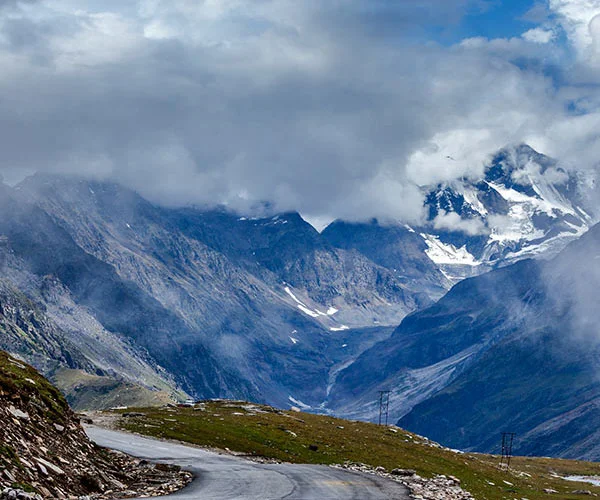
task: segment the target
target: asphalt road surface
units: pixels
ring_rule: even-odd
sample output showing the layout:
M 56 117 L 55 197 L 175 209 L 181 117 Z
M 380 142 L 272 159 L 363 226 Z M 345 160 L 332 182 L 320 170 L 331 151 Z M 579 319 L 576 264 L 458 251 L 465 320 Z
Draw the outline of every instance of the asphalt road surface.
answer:
M 134 456 L 154 461 L 179 465 L 195 474 L 196 479 L 184 489 L 170 496 L 179 499 L 223 500 L 243 499 L 248 500 L 294 499 L 299 500 L 351 500 L 410 499 L 408 492 L 403 486 L 388 479 L 336 469 L 324 466 L 283 464 L 261 464 L 228 455 L 223 455 L 192 447 L 146 438 L 131 434 L 107 430 L 90 426 L 86 431 L 92 440 L 102 446 L 122 451 Z

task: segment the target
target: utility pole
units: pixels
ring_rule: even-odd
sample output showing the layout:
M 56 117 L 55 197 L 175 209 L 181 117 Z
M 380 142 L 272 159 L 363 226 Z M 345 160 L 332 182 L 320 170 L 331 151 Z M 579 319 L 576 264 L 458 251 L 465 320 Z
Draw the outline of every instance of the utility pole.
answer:
M 510 464 L 512 456 L 512 450 L 515 433 L 503 432 L 502 435 L 502 449 L 501 466 L 507 465 L 505 466 L 510 469 Z
M 389 408 L 390 392 L 392 391 L 385 390 L 378 391 L 379 395 L 379 420 L 378 425 L 382 425 L 382 420 L 385 419 L 385 426 L 389 425 L 388 424 Z

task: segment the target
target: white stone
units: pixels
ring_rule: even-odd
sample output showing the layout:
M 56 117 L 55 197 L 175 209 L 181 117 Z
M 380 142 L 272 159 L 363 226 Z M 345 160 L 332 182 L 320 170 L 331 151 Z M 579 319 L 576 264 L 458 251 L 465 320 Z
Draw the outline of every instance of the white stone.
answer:
M 18 409 L 11 405 L 8 409 L 9 413 L 11 413 L 14 417 L 25 420 L 29 420 L 30 418 L 28 414 L 29 413 L 24 412 L 19 409 Z

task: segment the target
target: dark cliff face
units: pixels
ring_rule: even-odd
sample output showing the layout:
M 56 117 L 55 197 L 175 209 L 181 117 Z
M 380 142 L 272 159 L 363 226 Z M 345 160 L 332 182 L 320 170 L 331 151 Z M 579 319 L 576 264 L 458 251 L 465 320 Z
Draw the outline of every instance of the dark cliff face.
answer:
M 338 391 L 348 391 L 362 385 L 366 392 L 387 383 L 396 393 L 408 375 L 434 371 L 438 383 L 430 393 L 410 407 L 396 407 L 399 425 L 456 448 L 497 452 L 499 432 L 509 431 L 518 433 L 515 448 L 518 453 L 597 458 L 600 454 L 600 438 L 593 424 L 598 417 L 600 335 L 597 326 L 600 321 L 595 292 L 600 284 L 600 226 L 596 226 L 586 235 L 566 248 L 557 258 L 547 262 L 525 261 L 458 284 L 436 305 L 407 317 L 389 339 L 368 352 L 338 377 Z M 443 363 L 452 368 L 449 372 L 438 371 Z M 368 371 L 371 366 L 379 366 L 377 371 Z M 415 376 L 415 384 L 424 383 Z
M 364 224 L 335 221 L 323 231 L 324 238 L 335 247 L 347 250 L 356 250 L 378 264 L 390 270 L 409 287 L 414 290 L 436 298 L 444 294 L 449 286 L 447 280 L 438 268 L 426 254 L 427 246 L 422 237 L 408 227 L 395 225 L 382 225 L 375 220 Z

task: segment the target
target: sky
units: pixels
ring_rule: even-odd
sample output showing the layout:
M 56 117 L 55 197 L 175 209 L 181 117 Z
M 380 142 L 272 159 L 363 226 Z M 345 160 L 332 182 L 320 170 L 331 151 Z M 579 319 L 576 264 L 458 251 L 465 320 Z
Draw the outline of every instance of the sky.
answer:
M 0 0 L 0 171 L 9 183 L 37 171 L 74 174 L 120 182 L 156 202 L 168 205 L 202 204 L 223 205 L 248 214 L 267 203 L 276 211 L 297 210 L 311 220 L 382 218 L 416 223 L 423 217 L 423 185 L 481 175 L 488 158 L 501 148 L 524 143 L 559 160 L 567 168 L 598 169 L 600 141 L 600 0 L 138 0 Z

